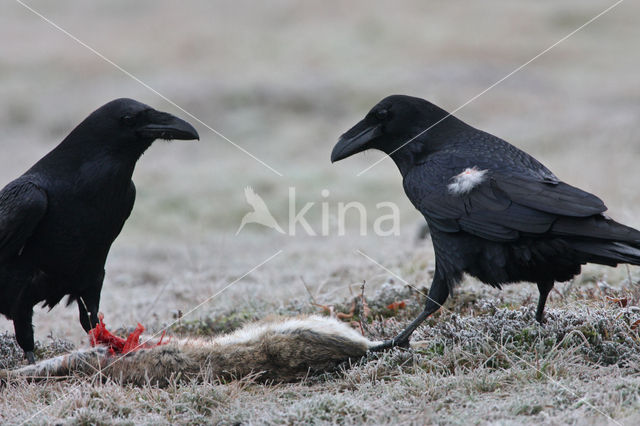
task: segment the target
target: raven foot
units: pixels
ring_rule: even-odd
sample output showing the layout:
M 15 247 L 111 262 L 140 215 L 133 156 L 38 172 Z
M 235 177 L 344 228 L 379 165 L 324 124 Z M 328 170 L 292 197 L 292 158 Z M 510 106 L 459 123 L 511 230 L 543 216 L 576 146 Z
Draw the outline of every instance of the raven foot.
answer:
M 369 349 L 369 352 L 379 352 L 396 347 L 409 348 L 410 344 L 409 338 L 408 336 L 403 338 L 402 335 L 396 336 L 396 338 L 384 341 L 380 344 L 373 347 Z
M 425 310 L 419 314 L 417 318 L 408 326 L 397 336 L 391 340 L 387 340 L 378 345 L 373 347 L 368 350 L 371 352 L 377 352 L 396 347 L 400 347 L 409 348 L 411 343 L 409 343 L 410 337 L 415 330 L 433 311 Z

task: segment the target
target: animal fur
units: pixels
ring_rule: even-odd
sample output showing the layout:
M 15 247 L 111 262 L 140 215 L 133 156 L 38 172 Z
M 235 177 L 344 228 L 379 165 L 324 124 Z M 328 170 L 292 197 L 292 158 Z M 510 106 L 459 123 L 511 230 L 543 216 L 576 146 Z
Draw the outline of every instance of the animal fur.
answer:
M 459 174 L 450 179 L 453 181 L 448 186 L 449 193 L 453 195 L 464 195 L 469 193 L 474 188 L 481 184 L 486 179 L 485 176 L 488 170 L 481 170 L 475 166 L 471 168 L 467 168 Z
M 7 382 L 16 377 L 37 380 L 59 377 L 100 375 L 120 383 L 166 385 L 170 380 L 216 378 L 225 380 L 238 378 L 252 374 L 264 381 L 291 382 L 309 375 L 335 370 L 343 361 L 360 358 L 372 347 L 379 343 L 370 341 L 345 324 L 334 319 L 316 316 L 310 316 L 251 324 L 233 333 L 215 338 L 192 338 L 171 340 L 168 344 L 140 350 L 123 355 L 113 355 L 103 346 L 80 350 L 13 370 L 0 371 L 0 379 Z

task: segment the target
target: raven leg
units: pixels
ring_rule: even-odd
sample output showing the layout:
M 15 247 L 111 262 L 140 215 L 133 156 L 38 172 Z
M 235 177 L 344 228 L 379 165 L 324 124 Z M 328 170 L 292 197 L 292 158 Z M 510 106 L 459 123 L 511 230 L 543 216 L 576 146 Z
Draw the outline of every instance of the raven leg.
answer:
M 542 324 L 544 319 L 544 309 L 548 295 L 552 289 L 554 285 L 554 281 L 549 281 L 545 282 L 541 282 L 537 283 L 539 291 L 539 299 L 537 307 L 536 315 L 536 319 L 538 323 Z
M 18 344 L 23 350 L 26 358 L 30 364 L 35 364 L 34 345 L 34 334 L 32 322 L 33 310 L 32 306 L 23 306 L 23 308 L 18 310 L 13 319 L 16 338 Z
M 420 324 L 428 317 L 439 309 L 445 302 L 449 294 L 449 287 L 444 279 L 439 277 L 437 270 L 429 292 L 424 310 L 418 316 L 415 320 L 398 335 L 393 339 L 385 341 L 369 350 L 372 352 L 376 352 L 392 348 L 398 346 L 407 347 L 409 344 L 409 339 L 411 335 Z
M 97 280 L 97 284 L 78 298 L 77 303 L 79 311 L 79 318 L 82 326 L 85 331 L 88 332 L 98 324 L 98 314 L 101 290 L 104 277 L 104 271 L 102 271 Z
M 9 288 L 19 286 L 20 289 L 17 294 L 12 294 L 13 305 L 10 317 L 13 321 L 16 339 L 18 344 L 23 350 L 26 358 L 30 364 L 35 364 L 34 346 L 34 331 L 32 322 L 33 312 L 33 306 L 46 299 L 46 276 L 33 271 L 30 265 L 24 265 L 18 264 L 16 268 L 13 272 L 12 283 Z
M 88 332 L 96 326 L 98 322 L 98 302 L 93 302 L 90 296 L 83 296 L 78 298 L 77 303 L 79 311 L 79 319 L 82 326 L 85 331 Z

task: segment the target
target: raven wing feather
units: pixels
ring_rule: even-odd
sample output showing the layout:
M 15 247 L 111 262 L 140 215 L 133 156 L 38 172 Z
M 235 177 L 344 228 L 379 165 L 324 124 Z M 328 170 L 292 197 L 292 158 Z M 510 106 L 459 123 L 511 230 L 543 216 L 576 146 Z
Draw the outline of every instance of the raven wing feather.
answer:
M 453 176 L 464 170 L 464 167 L 443 166 L 444 162 L 440 158 L 439 161 L 426 161 L 406 175 L 404 181 L 405 191 L 415 206 L 429 222 L 444 232 L 464 231 L 494 241 L 515 241 L 521 233 L 534 234 L 542 234 L 548 232 L 559 217 L 582 218 L 600 214 L 606 210 L 606 206 L 598 197 L 562 182 L 551 180 L 516 172 L 508 174 L 503 170 L 498 171 L 484 170 L 484 179 L 468 192 L 460 194 L 450 193 L 448 186 Z
M 46 212 L 48 203 L 45 191 L 31 182 L 18 180 L 10 183 L 0 191 L 0 264 L 20 252 Z

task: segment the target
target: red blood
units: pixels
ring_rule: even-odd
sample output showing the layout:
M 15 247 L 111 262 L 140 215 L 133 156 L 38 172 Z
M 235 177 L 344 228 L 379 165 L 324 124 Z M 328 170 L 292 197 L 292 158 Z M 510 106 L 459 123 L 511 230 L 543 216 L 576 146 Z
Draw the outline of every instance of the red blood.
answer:
M 392 310 L 404 309 L 406 306 L 406 302 L 404 301 L 397 301 L 392 303 L 387 306 L 387 309 Z
M 107 346 L 111 354 L 126 354 L 130 352 L 142 349 L 150 348 L 161 345 L 165 334 L 164 330 L 158 343 L 139 343 L 140 335 L 144 332 L 145 328 L 139 323 L 134 331 L 130 333 L 126 340 L 120 337 L 114 335 L 108 331 L 103 321 L 104 315 L 99 312 L 99 322 L 94 329 L 89 331 L 90 344 L 93 346 L 102 345 Z

